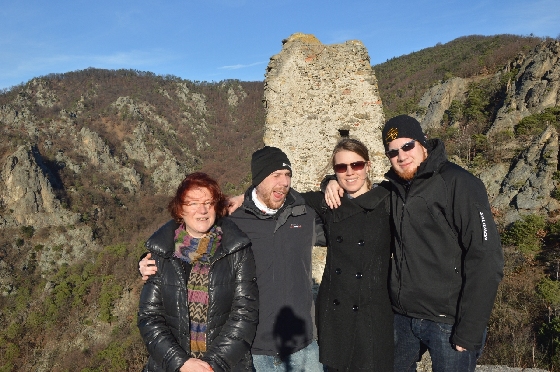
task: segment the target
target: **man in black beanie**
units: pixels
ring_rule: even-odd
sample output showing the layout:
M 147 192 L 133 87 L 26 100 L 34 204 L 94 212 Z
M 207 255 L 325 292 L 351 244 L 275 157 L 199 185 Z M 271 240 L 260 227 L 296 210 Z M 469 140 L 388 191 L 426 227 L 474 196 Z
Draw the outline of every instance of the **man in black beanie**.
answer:
M 314 338 L 313 304 L 311 270 L 311 248 L 316 245 L 325 245 L 324 235 L 321 223 L 314 210 L 306 205 L 301 195 L 291 188 L 292 169 L 290 160 L 283 151 L 275 147 L 267 146 L 253 153 L 251 163 L 252 185 L 244 194 L 242 205 L 229 216 L 251 240 L 257 271 L 257 282 L 259 289 L 259 322 L 252 348 L 254 367 L 257 372 L 273 371 L 301 371 L 322 372 L 323 368 L 319 361 L 318 345 Z
M 405 372 L 416 370 L 416 365 L 425 349 L 430 352 L 433 372 L 462 371 L 474 372 L 486 338 L 486 328 L 499 283 L 503 275 L 503 256 L 499 236 L 491 212 L 485 187 L 479 179 L 447 159 L 443 142 L 438 139 L 428 140 L 417 120 L 407 115 L 400 115 L 387 121 L 382 131 L 382 140 L 392 168 L 384 175 L 391 184 L 391 214 L 393 229 L 393 249 L 390 282 L 390 294 L 394 312 L 395 358 L 395 372 Z M 336 198 L 338 194 L 335 182 L 331 181 L 326 192 L 327 203 L 333 207 L 337 206 Z
M 251 162 L 252 184 L 255 188 L 255 192 L 257 195 L 257 200 L 259 200 L 268 208 L 275 210 L 279 209 L 284 203 L 287 193 L 291 185 L 291 179 L 292 173 L 291 164 L 286 154 L 281 150 L 275 147 L 266 146 L 261 149 L 253 153 Z

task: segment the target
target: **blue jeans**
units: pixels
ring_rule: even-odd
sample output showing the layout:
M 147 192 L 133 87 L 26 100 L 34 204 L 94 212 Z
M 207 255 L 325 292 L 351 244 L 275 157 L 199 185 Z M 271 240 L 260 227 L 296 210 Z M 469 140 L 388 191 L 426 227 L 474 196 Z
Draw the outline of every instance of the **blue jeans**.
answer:
M 319 348 L 317 342 L 314 341 L 306 347 L 294 353 L 289 355 L 283 360 L 276 356 L 260 355 L 253 355 L 254 372 L 267 372 L 271 371 L 278 372 L 323 372 L 323 367 L 319 360 Z
M 473 372 L 476 367 L 477 360 L 480 356 L 482 352 L 482 348 L 477 351 L 473 351 L 467 350 L 462 352 L 456 351 L 450 340 L 452 333 L 453 325 L 446 324 L 423 319 L 412 318 L 395 313 L 394 324 L 395 350 L 395 365 L 394 372 L 412 372 L 416 371 L 416 364 L 420 359 L 423 353 L 428 349 L 432 362 L 432 368 L 433 372 Z M 483 345 L 486 337 L 486 331 L 484 334 Z

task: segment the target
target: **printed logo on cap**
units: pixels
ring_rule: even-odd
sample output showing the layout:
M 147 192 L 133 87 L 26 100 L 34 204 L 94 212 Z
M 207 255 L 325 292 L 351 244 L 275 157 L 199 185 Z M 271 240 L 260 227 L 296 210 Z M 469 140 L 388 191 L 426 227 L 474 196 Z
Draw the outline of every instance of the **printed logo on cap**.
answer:
M 398 129 L 396 128 L 392 128 L 387 132 L 385 140 L 386 143 L 390 142 L 394 140 L 398 137 Z

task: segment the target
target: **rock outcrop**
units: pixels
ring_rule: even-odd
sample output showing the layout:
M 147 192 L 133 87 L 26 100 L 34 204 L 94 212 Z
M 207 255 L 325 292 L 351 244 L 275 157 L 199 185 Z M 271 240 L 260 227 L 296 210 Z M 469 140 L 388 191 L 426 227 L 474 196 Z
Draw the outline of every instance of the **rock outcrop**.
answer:
M 533 143 L 514 160 L 500 187 L 500 191 L 491 202 L 492 206 L 505 212 L 505 222 L 510 223 L 524 215 L 536 213 L 544 214 L 560 209 L 560 203 L 551 196 L 559 183 L 552 178 L 558 167 L 558 134 L 554 126 L 549 126 Z
M 291 160 L 294 171 L 292 185 L 299 191 L 316 190 L 320 181 L 326 172 L 330 172 L 330 157 L 335 144 L 343 137 L 356 137 L 361 140 L 368 146 L 373 167 L 371 176 L 377 180 L 381 179 L 388 166 L 381 140 L 381 129 L 384 119 L 376 78 L 370 64 L 370 58 L 364 45 L 358 41 L 348 41 L 341 44 L 325 45 L 312 35 L 302 34 L 293 34 L 283 42 L 283 48 L 280 53 L 272 57 L 267 69 L 265 85 L 265 103 L 267 112 L 264 137 L 265 144 L 282 148 Z
M 148 169 L 152 170 L 151 178 L 156 188 L 160 193 L 170 195 L 174 192 L 177 186 L 189 171 L 188 167 L 184 164 L 180 164 L 170 151 L 158 141 L 154 137 L 153 131 L 145 122 L 141 121 L 132 133 L 132 137 L 123 141 L 123 146 L 128 158 L 136 160 L 140 162 Z M 129 178 L 137 182 L 138 186 L 140 182 L 140 177 L 132 178 L 138 174 L 131 173 L 133 169 L 128 169 Z M 193 158 L 190 154 L 189 149 L 184 149 L 184 155 Z
M 507 66 L 504 72 L 517 71 L 515 79 L 508 84 L 507 95 L 502 106 L 498 111 L 496 118 L 489 132 L 491 134 L 503 131 L 513 131 L 514 126 L 523 118 L 532 114 L 540 112 L 546 108 L 560 105 L 560 41 L 556 40 L 541 44 L 536 49 L 526 56 L 521 55 Z
M 486 186 L 491 203 L 505 218 L 504 222 L 508 224 L 527 214 L 538 213 L 545 215 L 559 209 L 559 203 L 553 196 L 558 183 L 552 177 L 557 170 L 558 158 L 558 136 L 554 127 L 550 126 L 517 158 L 509 164 L 501 163 L 491 165 L 478 175 Z M 506 76 L 515 76 L 506 85 L 506 96 L 498 105 L 496 117 L 487 135 L 492 136 L 500 132 L 512 133 L 516 124 L 526 116 L 541 112 L 546 108 L 560 105 L 560 41 L 548 41 L 542 43 L 526 55 L 521 54 L 490 78 L 497 84 L 501 84 Z M 454 78 L 436 85 L 425 92 L 419 104 L 420 109 L 413 115 L 421 122 L 423 129 L 438 128 L 443 124 L 445 115 L 455 101 L 465 103 L 469 83 L 474 82 L 483 77 L 474 77 L 468 79 Z M 518 144 L 513 140 L 496 145 L 506 152 L 516 151 Z
M 34 146 L 26 145 L 19 147 L 16 152 L 7 157 L 0 174 L 0 201 L 3 211 L 0 217 L 0 227 L 33 226 L 37 228 L 48 226 L 60 226 L 73 224 L 79 221 L 79 215 L 68 211 L 62 208 L 59 200 L 56 196 L 53 187 L 55 178 L 45 166 L 38 149 Z M 60 188 L 61 185 L 54 185 Z
M 468 79 L 464 79 L 456 77 L 439 84 L 438 84 L 427 90 L 422 97 L 418 105 L 421 109 L 420 112 L 416 112 L 413 116 L 420 122 L 423 129 L 435 128 L 440 127 L 445 113 L 450 107 L 453 101 L 464 102 L 468 84 Z

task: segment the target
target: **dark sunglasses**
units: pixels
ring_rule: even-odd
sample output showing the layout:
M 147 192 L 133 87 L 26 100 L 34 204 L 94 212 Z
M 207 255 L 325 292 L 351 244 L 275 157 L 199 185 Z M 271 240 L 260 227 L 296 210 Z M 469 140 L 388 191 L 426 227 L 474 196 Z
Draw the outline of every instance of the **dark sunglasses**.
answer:
M 403 149 L 403 152 L 407 152 L 415 148 L 416 139 L 411 141 L 406 143 L 401 146 L 400 148 L 396 149 L 392 149 L 385 152 L 385 153 L 389 158 L 393 158 L 399 155 L 399 150 Z
M 352 170 L 357 171 L 363 170 L 367 162 L 363 161 L 359 161 L 348 164 L 342 163 L 336 164 L 332 167 L 336 173 L 343 173 L 347 171 L 347 167 L 350 166 Z

